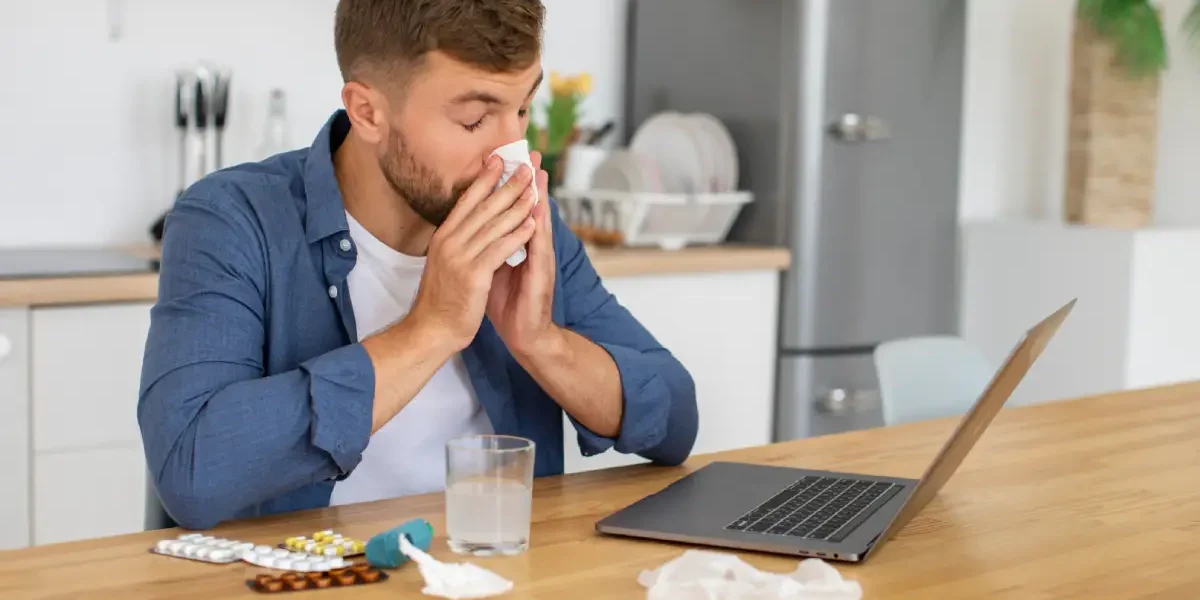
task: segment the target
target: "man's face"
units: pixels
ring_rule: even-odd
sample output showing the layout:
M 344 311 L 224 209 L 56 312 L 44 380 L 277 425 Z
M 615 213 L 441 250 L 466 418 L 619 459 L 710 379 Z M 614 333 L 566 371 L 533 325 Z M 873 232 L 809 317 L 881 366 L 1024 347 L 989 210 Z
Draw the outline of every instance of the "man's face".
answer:
M 529 103 L 542 77 L 540 60 L 521 72 L 497 74 L 458 62 L 439 52 L 430 54 L 406 84 L 389 120 L 389 130 L 379 150 L 380 167 L 391 186 L 422 218 L 436 226 L 443 222 L 463 192 L 481 173 L 486 160 L 497 147 L 524 138 L 527 124 Z

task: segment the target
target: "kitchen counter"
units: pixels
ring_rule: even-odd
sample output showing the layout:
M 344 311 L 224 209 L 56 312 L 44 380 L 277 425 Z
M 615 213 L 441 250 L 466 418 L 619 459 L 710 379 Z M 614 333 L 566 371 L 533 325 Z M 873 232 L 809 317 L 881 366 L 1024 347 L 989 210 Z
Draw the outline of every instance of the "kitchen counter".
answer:
M 595 267 L 603 278 L 690 273 L 783 270 L 789 266 L 790 254 L 785 248 L 730 245 L 688 248 L 676 251 L 626 248 L 616 249 L 594 248 L 588 251 Z M 0 307 L 69 305 L 98 303 L 155 301 L 157 295 L 158 273 L 148 271 L 143 273 L 91 276 L 76 276 L 49 278 L 0 279 Z M 154 247 L 130 248 L 130 254 L 153 259 L 158 255 Z

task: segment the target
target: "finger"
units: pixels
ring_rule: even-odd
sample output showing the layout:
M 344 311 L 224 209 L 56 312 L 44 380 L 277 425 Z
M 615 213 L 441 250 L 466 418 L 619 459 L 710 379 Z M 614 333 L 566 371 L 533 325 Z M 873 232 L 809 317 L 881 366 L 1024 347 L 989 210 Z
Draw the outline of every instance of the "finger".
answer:
M 522 222 L 530 217 L 536 202 L 536 194 L 534 186 L 527 186 L 520 198 L 501 214 L 487 224 L 476 234 L 472 237 L 465 250 L 468 256 L 475 256 L 485 251 L 492 243 L 515 230 Z
M 440 228 L 451 231 L 460 225 L 479 203 L 488 198 L 497 184 L 503 172 L 503 162 L 499 157 L 493 156 L 486 162 L 484 171 L 464 192 L 455 205 Z
M 527 245 L 535 230 L 534 218 L 527 217 L 515 230 L 492 243 L 480 257 L 479 261 L 493 272 L 499 269 L 506 259 L 523 246 Z
M 462 235 L 469 236 L 477 235 L 482 228 L 516 203 L 524 192 L 528 188 L 533 176 L 531 172 L 526 166 L 522 165 L 505 184 L 476 206 L 466 218 L 459 229 Z
M 551 206 L 548 201 L 538 201 L 531 214 L 535 222 L 535 232 L 528 245 L 529 260 L 536 265 L 535 269 L 554 268 L 553 229 Z M 540 178 L 544 181 L 546 176 L 544 171 Z
M 535 151 L 530 152 L 530 159 L 532 164 L 535 171 L 541 171 L 542 160 L 543 158 L 540 152 L 535 150 Z

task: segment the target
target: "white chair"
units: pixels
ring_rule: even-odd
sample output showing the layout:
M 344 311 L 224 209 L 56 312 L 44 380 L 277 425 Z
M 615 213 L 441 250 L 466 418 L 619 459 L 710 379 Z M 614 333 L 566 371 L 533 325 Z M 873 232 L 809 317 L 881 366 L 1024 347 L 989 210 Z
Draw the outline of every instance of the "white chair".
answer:
M 994 368 L 978 350 L 959 337 L 951 336 L 926 336 L 893 340 L 879 344 L 874 353 L 884 419 L 886 425 L 965 414 L 987 386 L 994 373 Z

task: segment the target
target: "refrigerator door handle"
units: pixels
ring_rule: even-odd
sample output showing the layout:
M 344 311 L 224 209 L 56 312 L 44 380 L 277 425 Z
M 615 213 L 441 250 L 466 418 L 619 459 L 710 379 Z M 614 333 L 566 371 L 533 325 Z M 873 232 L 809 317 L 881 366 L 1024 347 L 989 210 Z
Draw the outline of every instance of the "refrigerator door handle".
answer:
M 856 113 L 844 113 L 829 125 L 829 132 L 836 138 L 842 141 L 849 142 L 878 141 L 891 138 L 890 127 L 886 121 L 877 117 L 860 115 Z
M 841 415 L 853 412 L 868 412 L 878 407 L 880 402 L 880 395 L 878 390 L 870 389 L 849 391 L 842 388 L 835 388 L 818 395 L 815 401 L 816 408 L 822 413 L 834 415 Z

